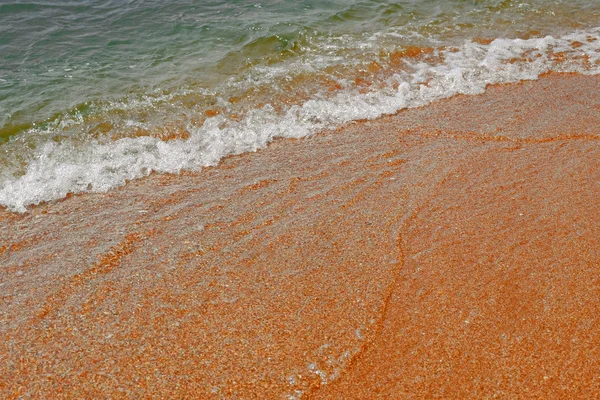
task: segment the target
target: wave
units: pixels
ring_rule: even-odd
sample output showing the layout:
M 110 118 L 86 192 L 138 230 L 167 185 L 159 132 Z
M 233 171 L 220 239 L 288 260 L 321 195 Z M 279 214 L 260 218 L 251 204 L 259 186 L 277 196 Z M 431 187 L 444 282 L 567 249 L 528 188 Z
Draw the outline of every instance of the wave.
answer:
M 600 74 L 600 28 L 571 32 L 563 36 L 525 39 L 466 40 L 461 46 L 413 49 L 383 56 L 370 63 L 379 67 L 361 70 L 361 81 L 355 76 L 326 95 L 320 92 L 287 104 L 257 102 L 245 109 L 243 115 L 209 114 L 201 124 L 188 123 L 184 128 L 186 134 L 167 139 L 150 135 L 109 140 L 94 138 L 83 140 L 48 140 L 37 142 L 21 170 L 6 168 L 0 176 L 0 204 L 12 211 L 25 212 L 28 206 L 64 198 L 69 193 L 104 192 L 123 185 L 130 180 L 146 176 L 152 172 L 173 173 L 215 165 L 224 157 L 264 148 L 274 138 L 301 138 L 357 120 L 372 119 L 410 107 L 422 106 L 458 94 L 476 94 L 484 92 L 487 85 L 532 80 L 549 71 Z M 265 81 L 283 73 L 279 64 L 270 72 L 261 67 Z

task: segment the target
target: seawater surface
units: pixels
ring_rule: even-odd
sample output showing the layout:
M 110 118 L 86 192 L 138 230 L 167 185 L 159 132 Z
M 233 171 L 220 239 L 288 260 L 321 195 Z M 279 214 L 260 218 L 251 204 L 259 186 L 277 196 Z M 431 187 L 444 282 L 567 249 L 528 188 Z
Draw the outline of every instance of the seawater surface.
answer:
M 528 80 L 550 71 L 570 71 L 589 74 L 600 74 L 600 1 L 525 0 L 323 1 L 312 0 L 296 1 L 151 0 L 15 1 L 0 0 L 0 205 L 14 211 L 25 211 L 27 206 L 62 198 L 71 192 L 106 191 L 155 171 L 174 173 L 216 164 L 224 156 L 257 150 L 276 137 L 303 137 L 359 119 L 370 119 L 458 94 L 481 94 L 489 84 Z

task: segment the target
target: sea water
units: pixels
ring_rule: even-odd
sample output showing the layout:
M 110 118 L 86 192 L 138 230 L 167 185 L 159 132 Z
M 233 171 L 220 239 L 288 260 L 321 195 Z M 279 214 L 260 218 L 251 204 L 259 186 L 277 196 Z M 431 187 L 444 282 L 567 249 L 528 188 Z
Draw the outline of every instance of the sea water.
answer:
M 593 0 L 404 0 L 400 1 L 244 0 L 130 0 L 16 1 L 0 0 L 0 205 L 14 211 L 25 211 L 28 206 L 65 197 L 68 193 L 107 191 L 155 171 L 174 173 L 217 164 L 224 156 L 257 150 L 276 137 L 304 137 L 360 119 L 370 119 L 459 94 L 478 94 L 490 84 L 535 79 L 548 71 L 572 71 L 587 74 L 600 73 L 600 2 Z

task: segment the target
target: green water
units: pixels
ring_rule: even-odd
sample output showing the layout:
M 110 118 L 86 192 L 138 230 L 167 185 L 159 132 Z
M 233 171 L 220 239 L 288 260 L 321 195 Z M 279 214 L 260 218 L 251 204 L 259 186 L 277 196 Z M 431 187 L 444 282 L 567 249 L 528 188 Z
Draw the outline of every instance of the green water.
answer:
M 129 96 L 156 96 L 160 94 L 193 90 L 199 93 L 211 93 L 230 80 L 254 79 L 250 70 L 252 66 L 281 64 L 283 69 L 292 61 L 304 62 L 317 68 L 343 61 L 335 58 L 344 57 L 352 60 L 373 50 L 369 35 L 394 32 L 398 35 L 381 39 L 380 47 L 408 44 L 450 43 L 470 36 L 499 37 L 517 37 L 533 30 L 539 35 L 555 33 L 578 27 L 595 25 L 600 15 L 600 4 L 595 1 L 432 1 L 215 1 L 45 1 L 32 2 L 1 2 L 0 8 L 0 140 L 16 134 L 32 126 L 65 114 L 90 112 L 89 103 L 130 102 Z

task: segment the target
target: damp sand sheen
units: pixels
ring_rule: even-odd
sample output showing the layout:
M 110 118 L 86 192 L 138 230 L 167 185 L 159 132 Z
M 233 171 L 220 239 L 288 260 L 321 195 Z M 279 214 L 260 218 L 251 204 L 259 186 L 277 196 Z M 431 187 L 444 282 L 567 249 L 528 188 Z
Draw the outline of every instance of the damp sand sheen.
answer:
M 72 78 L 38 75 L 58 100 L 27 103 L 5 95 L 0 102 L 10 113 L 2 122 L 0 189 L 0 398 L 64 398 L 367 399 L 594 398 L 600 396 L 600 116 L 599 35 L 596 5 L 580 1 L 576 7 L 556 2 L 488 2 L 466 10 L 490 23 L 486 28 L 454 16 L 438 1 L 424 9 L 370 2 L 340 12 L 313 2 L 302 3 L 303 10 L 320 23 L 297 30 L 260 24 L 270 4 L 250 4 L 247 26 L 284 36 L 292 44 L 248 36 L 223 64 L 206 59 L 197 77 L 188 71 L 193 60 L 180 55 L 204 42 L 183 42 L 181 53 L 158 53 L 172 68 L 145 59 L 146 50 L 128 48 L 144 67 L 105 72 L 96 52 L 74 54 L 65 60 L 91 63 L 80 77 L 72 67 Z M 16 56 L 3 58 L 0 90 L 36 91 L 36 82 L 18 80 L 44 66 L 18 69 Z M 168 33 L 195 32 L 189 9 Z M 1 15 L 31 16 L 31 9 L 0 6 Z M 215 2 L 211 10 L 238 15 L 233 2 Z M 121 21 L 109 6 L 105 16 L 118 34 Z M 257 48 L 278 53 L 269 60 L 251 58 Z M 118 56 L 109 49 L 135 45 L 113 38 L 105 56 Z M 153 85 L 124 87 L 121 82 L 151 79 Z M 345 31 L 367 25 L 371 34 L 351 36 Z M 414 15 L 413 23 L 389 17 L 408 12 Z M 95 86 L 83 94 L 86 73 Z M 137 11 L 155 23 L 151 8 Z M 389 26 L 374 32 L 374 20 Z M 218 78 L 226 64 L 234 70 Z
M 262 151 L 227 158 L 218 166 L 179 175 L 153 174 L 106 194 L 85 194 L 34 207 L 26 214 L 0 213 L 2 280 L 0 392 L 4 398 L 142 397 L 181 398 L 482 398 L 494 396 L 513 398 L 586 398 L 598 395 L 600 286 L 599 282 L 600 148 L 600 79 L 594 76 L 550 75 L 537 81 L 491 87 L 481 96 L 460 96 L 372 121 L 364 121 L 308 139 L 276 141 Z

